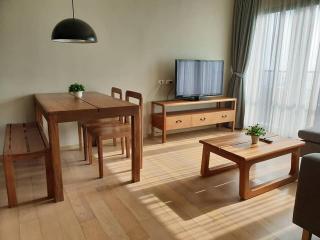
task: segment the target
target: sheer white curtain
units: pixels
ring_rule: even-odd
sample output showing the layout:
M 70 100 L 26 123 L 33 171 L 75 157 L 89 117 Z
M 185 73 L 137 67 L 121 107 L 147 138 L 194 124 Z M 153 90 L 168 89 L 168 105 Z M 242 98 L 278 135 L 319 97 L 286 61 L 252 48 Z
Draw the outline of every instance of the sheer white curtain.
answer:
M 282 8 L 281 10 L 267 6 L 263 4 L 257 19 L 253 40 L 251 47 L 248 67 L 245 74 L 245 87 L 246 101 L 245 124 L 247 126 L 255 123 L 259 123 L 265 126 L 268 130 L 281 135 L 295 137 L 299 129 L 310 127 L 314 124 L 318 100 L 320 84 L 320 79 L 319 75 L 320 67 L 320 9 L 319 5 Z

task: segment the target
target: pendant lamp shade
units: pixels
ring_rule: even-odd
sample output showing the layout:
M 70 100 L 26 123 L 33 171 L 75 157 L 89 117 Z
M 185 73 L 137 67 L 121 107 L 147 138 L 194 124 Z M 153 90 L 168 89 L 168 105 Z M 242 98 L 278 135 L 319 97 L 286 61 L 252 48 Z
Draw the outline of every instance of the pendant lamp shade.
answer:
M 95 33 L 93 29 L 92 29 L 90 25 L 83 21 L 74 17 L 75 16 L 74 11 L 74 1 L 72 0 L 72 11 L 73 17 L 71 18 L 65 19 L 58 23 L 54 28 L 52 32 L 51 39 L 53 41 L 67 43 L 95 43 L 97 42 L 97 38 Z
M 53 30 L 51 37 L 52 42 L 53 41 L 67 43 L 95 43 L 97 42 L 97 38 L 95 33 L 91 26 L 85 22 L 79 19 L 73 18 L 69 18 L 64 20 L 63 20 L 57 24 Z

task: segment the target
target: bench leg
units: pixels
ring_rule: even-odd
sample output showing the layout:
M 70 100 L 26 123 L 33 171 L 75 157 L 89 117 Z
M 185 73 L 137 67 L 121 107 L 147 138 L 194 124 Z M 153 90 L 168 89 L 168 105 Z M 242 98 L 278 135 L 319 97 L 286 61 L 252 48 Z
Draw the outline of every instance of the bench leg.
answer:
M 14 175 L 13 160 L 6 156 L 3 157 L 4 168 L 6 183 L 8 199 L 8 205 L 9 207 L 13 207 L 17 205 L 17 201 L 15 185 L 15 177 Z
M 49 151 L 45 156 L 45 161 L 46 173 L 47 189 L 47 193 L 49 198 L 54 198 L 54 186 L 53 173 L 51 157 Z

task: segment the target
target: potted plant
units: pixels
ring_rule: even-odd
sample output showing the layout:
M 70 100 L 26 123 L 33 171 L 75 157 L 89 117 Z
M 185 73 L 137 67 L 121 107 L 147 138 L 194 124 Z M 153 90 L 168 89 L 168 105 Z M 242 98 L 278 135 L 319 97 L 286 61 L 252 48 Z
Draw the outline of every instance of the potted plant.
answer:
M 252 144 L 257 144 L 259 142 L 259 138 L 260 136 L 264 136 L 266 134 L 266 130 L 258 124 L 254 124 L 256 125 L 250 126 L 246 129 L 246 135 L 250 135 L 252 140 Z
M 83 92 L 84 90 L 85 92 L 85 89 L 83 85 L 82 84 L 74 83 L 75 84 L 71 84 L 69 87 L 69 92 L 71 92 L 78 98 L 82 98 Z

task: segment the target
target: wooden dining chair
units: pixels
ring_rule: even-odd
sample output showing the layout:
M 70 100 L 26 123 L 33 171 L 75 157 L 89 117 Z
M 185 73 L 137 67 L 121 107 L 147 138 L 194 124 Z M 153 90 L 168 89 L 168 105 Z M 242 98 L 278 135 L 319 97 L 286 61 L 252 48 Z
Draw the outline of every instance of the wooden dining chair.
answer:
M 131 128 L 130 117 L 125 117 L 125 122 L 115 122 L 103 125 L 104 126 L 90 126 L 87 128 L 88 142 L 88 146 L 89 162 L 93 163 L 92 162 L 92 144 L 93 140 L 97 140 L 99 167 L 99 177 L 102 178 L 104 174 L 103 173 L 103 140 L 115 138 L 125 138 L 126 155 L 129 159 L 130 155 L 131 141 Z M 142 117 L 143 99 L 142 94 L 136 92 L 130 91 L 126 91 L 126 101 L 130 101 L 132 98 L 137 100 L 140 107 L 140 114 L 141 114 L 140 118 L 142 122 Z
M 86 122 L 79 122 L 78 124 L 79 144 L 79 145 L 84 146 L 84 154 L 85 160 L 88 160 L 88 147 L 87 145 L 88 141 L 87 132 L 87 128 L 90 126 L 94 127 L 95 126 L 97 127 L 102 126 L 106 124 L 124 122 L 124 117 L 122 116 L 117 117 L 119 118 L 109 118 Z M 117 99 L 118 99 L 122 100 L 123 96 L 122 94 L 122 90 L 120 88 L 112 87 L 111 90 L 111 96 Z M 124 153 L 124 138 L 121 138 L 121 151 L 123 155 Z M 116 146 L 117 144 L 117 138 L 113 138 L 113 145 Z M 89 161 L 90 165 L 92 162 Z M 82 147 L 79 148 L 82 150 Z

